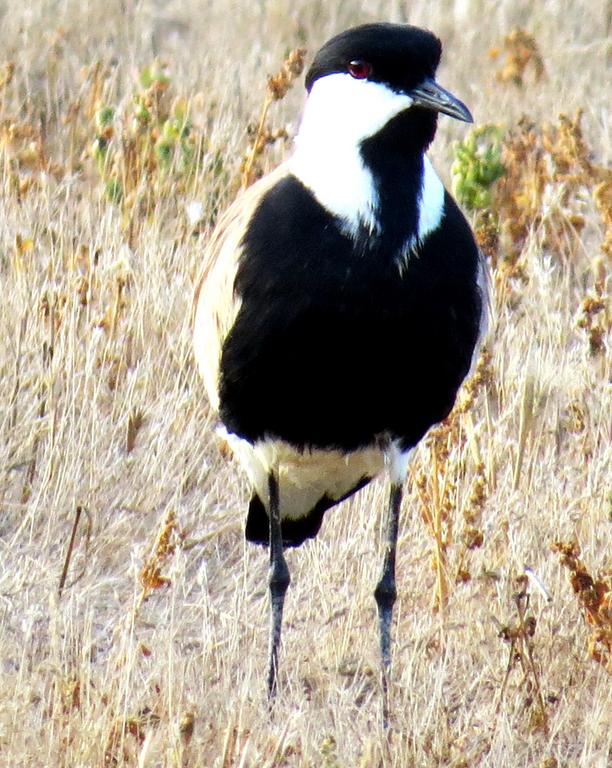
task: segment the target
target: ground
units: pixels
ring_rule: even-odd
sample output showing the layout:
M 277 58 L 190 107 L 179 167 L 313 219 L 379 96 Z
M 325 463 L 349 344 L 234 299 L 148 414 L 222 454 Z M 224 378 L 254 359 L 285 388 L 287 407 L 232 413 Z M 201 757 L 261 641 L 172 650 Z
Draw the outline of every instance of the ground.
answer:
M 604 4 L 575 0 L 548 2 L 264 2 L 19 2 L 8 0 L 0 13 L 0 171 L 2 175 L 0 353 L 0 766 L 454 766 L 606 767 L 612 750 L 610 663 L 610 469 L 609 308 L 605 305 L 610 253 L 609 11 Z M 503 131 L 506 174 L 489 203 L 497 217 L 492 236 L 477 209 L 468 212 L 490 255 L 495 313 L 479 378 L 464 394 L 456 416 L 420 447 L 413 462 L 401 518 L 390 732 L 381 729 L 374 585 L 381 565 L 381 515 L 388 491 L 382 479 L 328 514 L 318 539 L 287 555 L 293 578 L 287 597 L 279 699 L 269 715 L 264 682 L 267 639 L 266 552 L 243 542 L 248 486 L 220 442 L 190 350 L 191 302 L 204 244 L 219 213 L 246 181 L 287 154 L 304 94 L 300 78 L 267 112 L 270 143 L 250 157 L 270 74 L 278 70 L 289 51 L 304 46 L 308 58 L 332 34 L 360 21 L 404 20 L 434 30 L 445 43 L 439 81 L 467 103 L 478 125 L 494 123 Z M 456 141 L 465 139 L 470 127 L 442 117 L 431 159 L 449 188 Z

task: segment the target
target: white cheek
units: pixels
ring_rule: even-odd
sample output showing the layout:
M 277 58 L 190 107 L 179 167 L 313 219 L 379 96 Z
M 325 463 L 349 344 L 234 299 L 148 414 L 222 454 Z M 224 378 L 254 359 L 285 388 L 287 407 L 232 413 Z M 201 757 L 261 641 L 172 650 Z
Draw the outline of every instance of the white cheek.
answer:
M 348 74 L 337 73 L 321 78 L 315 82 L 307 100 L 296 144 L 295 152 L 289 162 L 289 170 L 309 188 L 322 205 L 343 220 L 347 234 L 355 234 L 361 224 L 371 231 L 376 230 L 376 213 L 378 199 L 372 176 L 364 164 L 360 152 L 361 142 L 379 131 L 391 119 L 413 103 L 408 95 L 395 93 L 380 83 L 354 79 Z
M 304 138 L 316 133 L 351 144 L 355 147 L 365 139 L 375 134 L 391 119 L 400 112 L 410 107 L 414 101 L 407 95 L 395 92 L 383 84 L 369 81 L 356 79 L 345 73 L 336 73 L 319 79 L 314 84 L 307 100 L 299 132 L 298 143 Z

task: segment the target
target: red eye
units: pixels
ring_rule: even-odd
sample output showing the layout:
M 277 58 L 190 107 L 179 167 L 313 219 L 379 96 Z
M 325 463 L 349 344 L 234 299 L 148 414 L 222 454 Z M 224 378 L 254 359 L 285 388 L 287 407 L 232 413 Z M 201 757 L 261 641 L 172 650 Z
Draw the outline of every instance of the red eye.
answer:
M 349 63 L 348 67 L 348 71 L 351 76 L 356 79 L 366 79 L 371 73 L 372 69 L 371 65 L 367 62 L 362 60 L 354 60 Z

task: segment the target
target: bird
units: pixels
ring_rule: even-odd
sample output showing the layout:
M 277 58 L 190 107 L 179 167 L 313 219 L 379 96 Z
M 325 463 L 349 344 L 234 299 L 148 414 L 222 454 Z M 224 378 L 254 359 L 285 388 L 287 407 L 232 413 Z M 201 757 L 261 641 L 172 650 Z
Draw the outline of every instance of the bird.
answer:
M 435 136 L 439 114 L 469 123 L 474 121 L 466 105 L 434 80 L 443 48 L 434 33 L 411 25 L 380 22 L 350 27 L 328 40 L 315 55 L 305 78 L 306 100 L 291 154 L 280 166 L 242 192 L 220 218 L 204 250 L 194 301 L 193 350 L 212 409 L 219 416 L 221 432 L 253 487 L 244 527 L 247 540 L 269 549 L 270 628 L 267 670 L 267 696 L 272 703 L 277 693 L 283 608 L 290 577 L 284 550 L 299 546 L 318 535 L 326 512 L 385 472 L 389 479 L 382 572 L 374 592 L 378 613 L 383 719 L 387 722 L 393 608 L 397 595 L 395 568 L 400 509 L 411 454 L 429 429 L 451 413 L 460 385 L 472 367 L 486 326 L 488 300 L 485 264 L 467 220 L 439 178 L 426 152 Z

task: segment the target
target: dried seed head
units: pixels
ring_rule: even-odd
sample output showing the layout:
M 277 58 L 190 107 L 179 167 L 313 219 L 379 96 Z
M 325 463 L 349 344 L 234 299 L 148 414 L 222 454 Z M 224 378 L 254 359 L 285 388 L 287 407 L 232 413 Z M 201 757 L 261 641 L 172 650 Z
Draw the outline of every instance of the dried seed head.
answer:
M 170 509 L 163 521 L 155 543 L 152 554 L 141 570 L 140 579 L 143 589 L 143 598 L 152 590 L 161 588 L 170 584 L 170 579 L 162 575 L 162 567 L 165 562 L 175 551 L 180 534 L 175 512 Z
M 280 71 L 268 78 L 268 95 L 273 100 L 279 100 L 283 98 L 291 87 L 295 79 L 302 73 L 304 66 L 304 59 L 306 54 L 306 50 L 302 48 L 295 48 L 288 56 L 284 62 Z
M 15 63 L 11 61 L 4 64 L 0 73 L 0 89 L 4 88 L 10 84 L 13 78 L 15 71 Z
M 195 722 L 195 716 L 194 712 L 190 711 L 183 714 L 180 721 L 179 728 L 181 738 L 184 744 L 189 744 L 193 735 Z
M 505 37 L 502 45 L 504 56 L 502 66 L 496 75 L 497 80 L 503 83 L 513 83 L 518 86 L 522 86 L 527 68 L 531 65 L 536 82 L 542 78 L 545 72 L 544 63 L 534 36 L 521 28 L 514 28 Z M 489 51 L 490 58 L 498 58 L 500 54 L 500 48 L 494 48 Z
M 580 548 L 576 540 L 570 541 L 556 541 L 551 548 L 560 555 L 561 564 L 569 570 L 570 584 L 579 603 L 583 609 L 586 622 L 591 627 L 591 632 L 587 642 L 589 656 L 612 672 L 612 571 L 605 572 L 597 579 L 591 576 L 583 562 L 579 558 Z

